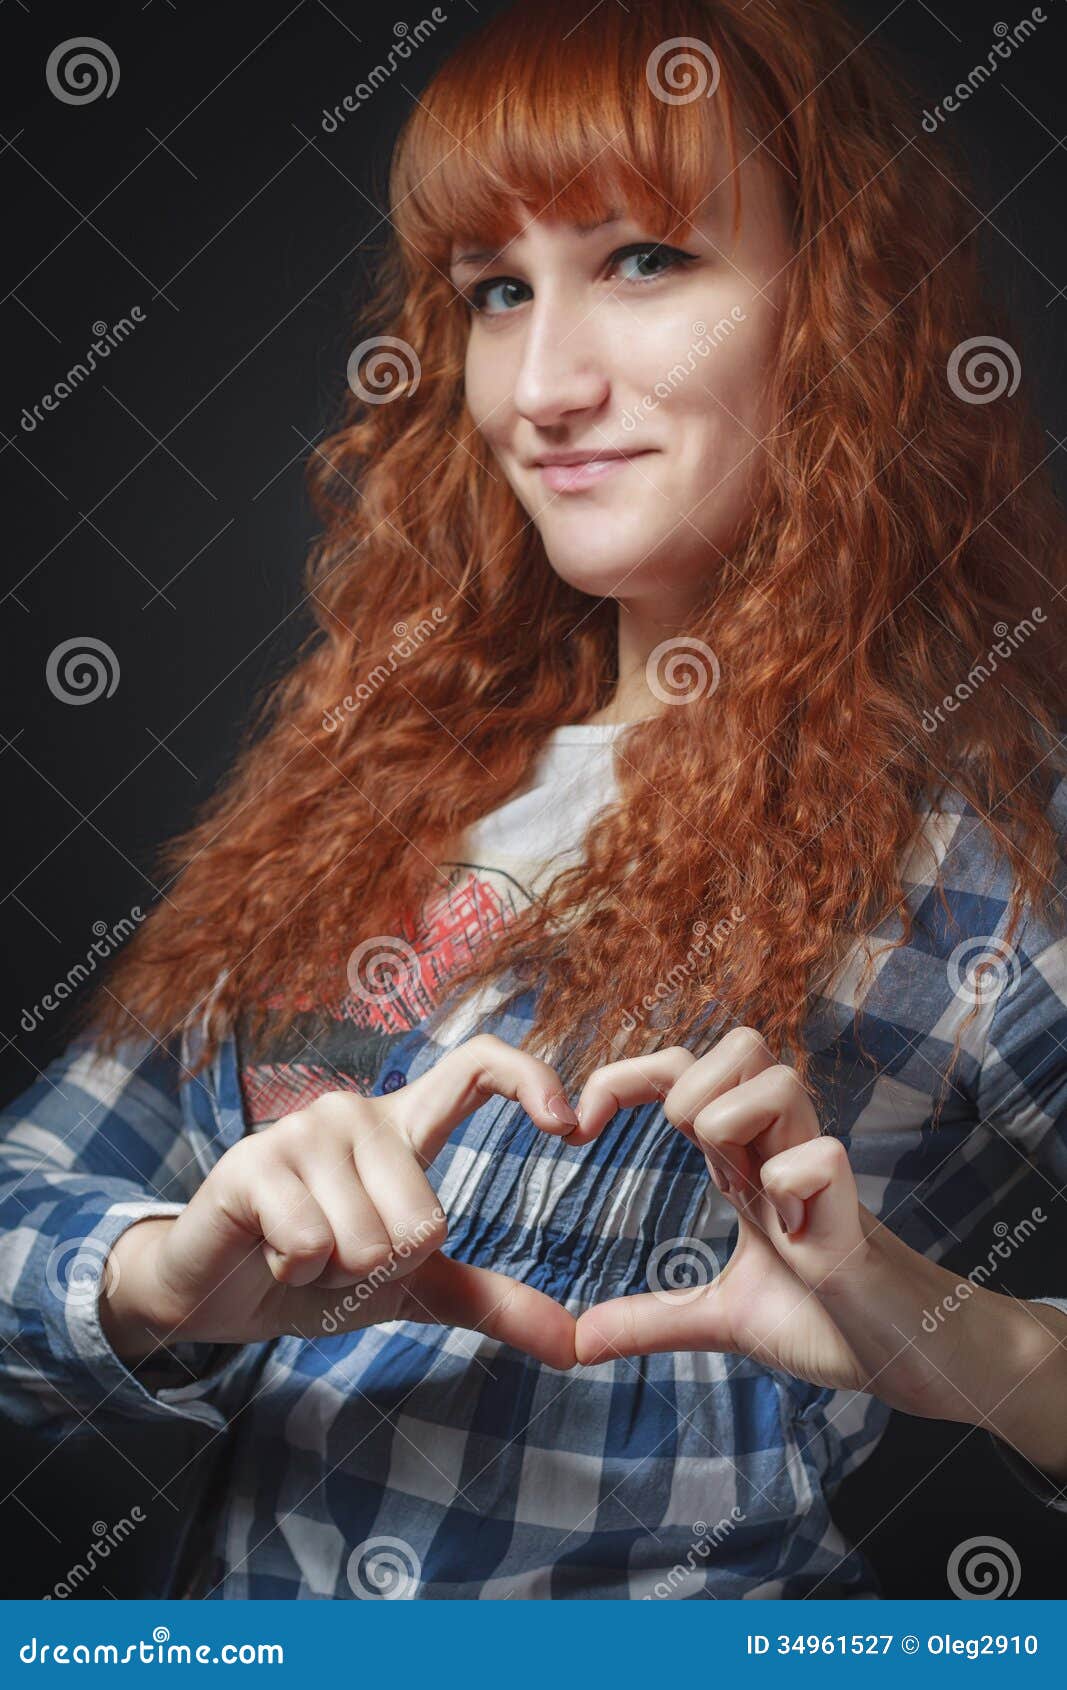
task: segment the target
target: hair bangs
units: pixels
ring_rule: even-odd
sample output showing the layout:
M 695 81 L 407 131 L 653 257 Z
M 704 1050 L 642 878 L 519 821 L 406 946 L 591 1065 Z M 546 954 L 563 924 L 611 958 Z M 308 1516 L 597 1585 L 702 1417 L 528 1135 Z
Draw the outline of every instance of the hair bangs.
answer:
M 733 182 L 735 224 L 740 207 L 734 115 L 723 55 L 708 41 L 687 37 L 688 48 L 662 36 L 666 12 L 684 25 L 687 7 L 654 5 L 634 14 L 612 10 L 575 23 L 575 7 L 563 0 L 545 6 L 537 39 L 518 42 L 505 12 L 477 37 L 477 47 L 459 48 L 413 113 L 398 146 L 391 182 L 392 220 L 411 264 L 422 258 L 446 272 L 454 240 L 471 241 L 495 250 L 518 236 L 527 216 L 589 225 L 616 215 L 630 215 L 660 240 L 686 234 L 711 191 L 730 176 Z M 664 54 L 664 46 L 676 49 L 672 63 Z

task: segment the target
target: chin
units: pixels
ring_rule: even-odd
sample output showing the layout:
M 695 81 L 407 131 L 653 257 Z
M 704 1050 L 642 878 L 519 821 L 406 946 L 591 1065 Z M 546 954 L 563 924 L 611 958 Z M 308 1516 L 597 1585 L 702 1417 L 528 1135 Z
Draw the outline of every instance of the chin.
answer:
M 574 557 L 548 551 L 548 558 L 553 571 L 577 590 L 599 596 L 621 593 L 628 597 L 640 596 L 643 587 L 652 587 L 650 568 L 654 558 L 651 552 L 635 551 L 629 544 L 623 557 L 617 551 L 598 556 L 587 547 Z

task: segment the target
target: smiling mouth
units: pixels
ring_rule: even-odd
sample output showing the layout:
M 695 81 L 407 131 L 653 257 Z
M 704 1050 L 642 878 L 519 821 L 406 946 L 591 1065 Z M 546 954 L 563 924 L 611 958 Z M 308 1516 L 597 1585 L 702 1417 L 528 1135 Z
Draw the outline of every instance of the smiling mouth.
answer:
M 555 492 L 580 491 L 601 481 L 625 468 L 637 458 L 647 455 L 653 449 L 643 449 L 634 453 L 622 455 L 618 454 L 571 464 L 551 463 L 536 465 L 537 472 L 545 485 Z

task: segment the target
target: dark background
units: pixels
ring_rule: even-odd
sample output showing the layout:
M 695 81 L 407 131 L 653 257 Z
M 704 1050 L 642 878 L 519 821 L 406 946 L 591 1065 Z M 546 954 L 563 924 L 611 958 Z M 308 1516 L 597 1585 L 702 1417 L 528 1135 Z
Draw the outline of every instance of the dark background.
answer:
M 4 195 L 2 439 L 0 465 L 11 532 L 4 546 L 4 667 L 12 683 L 0 741 L 6 801 L 0 1098 L 13 1099 L 67 1042 L 60 1014 L 25 1034 L 20 1017 L 89 950 L 94 922 L 111 926 L 166 891 L 149 879 L 154 848 L 183 827 L 229 766 L 253 697 L 286 666 L 307 628 L 299 579 L 312 528 L 301 465 L 336 413 L 375 241 L 382 240 L 385 171 L 396 128 L 438 62 L 494 6 L 457 5 L 429 43 L 331 136 L 320 120 L 429 8 L 262 0 L 252 7 L 167 0 L 89 7 L 11 2 L 0 17 L 0 186 Z M 1060 135 L 1067 7 L 1045 0 L 1047 20 L 949 122 L 973 158 L 975 224 L 982 224 L 989 277 L 1014 312 L 1024 373 L 1045 423 L 1052 467 L 1063 487 L 1065 260 L 1062 214 L 1067 163 Z M 995 1533 L 1014 1545 L 1024 1568 L 1018 1597 L 1062 1596 L 1067 1520 L 1030 1499 L 990 1455 L 981 1432 L 898 1416 L 873 1459 L 840 1493 L 839 1522 L 872 1556 L 888 1595 L 943 1597 L 947 1554 L 966 1536 Z M 19 1547 L 5 1595 L 43 1595 L 89 1548 L 93 1520 L 117 1521 L 138 1502 L 150 1519 L 83 1592 L 147 1596 L 159 1590 L 174 1541 L 184 1482 L 167 1483 L 200 1443 L 195 1431 L 160 1450 L 157 1429 L 111 1422 L 106 1437 L 88 1425 L 56 1450 L 7 1429 L 0 1494 L 6 1541 Z M 1030 8 L 975 0 L 865 0 L 852 8 L 877 38 L 898 48 L 931 105 L 989 53 L 998 21 L 1014 25 Z M 1037 1173 L 1001 1216 L 1010 1223 L 1039 1203 L 1056 1219 L 1006 1265 L 997 1287 L 1026 1296 L 1063 1293 L 1063 1203 Z M 58 102 L 44 84 L 50 50 L 72 36 L 102 37 L 117 55 L 121 75 L 112 96 L 79 107 Z M 86 708 L 61 704 L 45 685 L 46 660 L 58 643 L 85 634 L 107 642 L 121 666 L 117 690 Z M 89 348 L 96 322 L 112 323 L 137 305 L 145 317 L 130 339 L 30 434 L 19 420 Z M 984 1254 L 984 1245 L 951 1258 L 963 1272 Z

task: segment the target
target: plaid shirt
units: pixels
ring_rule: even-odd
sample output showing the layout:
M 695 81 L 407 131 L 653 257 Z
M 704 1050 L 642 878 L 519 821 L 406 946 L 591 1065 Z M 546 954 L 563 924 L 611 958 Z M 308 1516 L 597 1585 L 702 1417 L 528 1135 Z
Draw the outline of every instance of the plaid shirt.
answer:
M 101 1266 L 112 1243 L 138 1216 L 176 1214 L 225 1150 L 247 1130 L 232 1036 L 199 1079 L 177 1086 L 200 1034 L 191 1030 L 180 1046 L 134 1045 L 109 1062 L 77 1039 L 9 1108 L 0 1141 L 3 1314 L 0 1407 L 56 1444 L 87 1418 L 114 1435 L 129 1418 L 198 1427 L 204 1446 L 189 1473 L 215 1472 L 216 1497 L 189 1496 L 195 1576 L 162 1595 L 324 1598 L 395 1594 L 424 1598 L 878 1596 L 871 1565 L 839 1535 L 828 1510 L 834 1488 L 876 1445 L 890 1411 L 871 1395 L 817 1387 L 733 1354 L 687 1352 L 626 1359 L 560 1373 L 473 1331 L 401 1322 L 310 1340 L 292 1337 L 238 1347 L 182 1342 L 131 1370 L 104 1340 L 96 1308 Z M 823 1127 L 845 1141 L 863 1202 L 914 1248 L 936 1259 L 961 1238 L 985 1261 L 1001 1204 L 1033 1164 L 1057 1190 L 1067 1178 L 1067 942 L 1063 927 L 1029 920 L 1005 962 L 1005 989 L 982 1003 L 935 1130 L 930 1119 L 956 1028 L 968 1009 L 965 954 L 994 952 L 1005 925 L 1009 884 L 974 813 L 958 798 L 948 814 L 928 818 L 906 871 L 915 928 L 909 945 L 885 952 L 863 998 L 862 1057 L 857 1039 L 855 955 L 814 1002 L 805 1035 L 815 1058 Z M 523 1278 L 577 1313 L 600 1300 L 646 1289 L 650 1255 L 667 1241 L 700 1239 L 725 1263 L 736 1218 L 708 1178 L 703 1158 L 652 1104 L 620 1111 L 594 1144 L 579 1149 L 538 1132 L 517 1104 L 493 1097 L 458 1128 L 429 1173 L 449 1217 L 448 1253 Z M 447 1001 L 391 1049 L 371 1089 L 377 1095 L 415 1078 L 471 1030 L 448 1023 Z M 1063 1508 L 1054 1486 L 985 1432 L 983 1436 L 1038 1495 Z M 491 1007 L 484 1026 L 516 1043 L 534 1006 L 531 995 L 507 1018 Z M 954 927 L 930 887 L 939 860 Z M 871 936 L 877 952 L 900 934 L 895 917 Z M 1066 781 L 1053 797 L 1054 820 L 1064 835 Z

